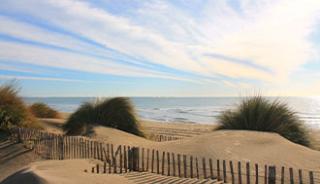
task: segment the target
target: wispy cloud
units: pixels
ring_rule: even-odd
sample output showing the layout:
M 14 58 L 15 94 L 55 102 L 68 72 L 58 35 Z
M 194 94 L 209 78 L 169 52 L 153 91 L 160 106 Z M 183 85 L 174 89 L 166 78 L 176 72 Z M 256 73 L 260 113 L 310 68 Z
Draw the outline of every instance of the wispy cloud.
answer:
M 96 73 L 137 77 L 152 77 L 203 83 L 207 82 L 219 82 L 227 87 L 239 87 L 247 88 L 253 85 L 243 81 L 254 81 L 279 84 L 288 82 L 289 76 L 314 58 L 317 50 L 309 36 L 314 32 L 320 17 L 320 1 L 316 0 L 301 1 L 297 0 L 283 0 L 259 1 L 235 0 L 237 5 L 231 4 L 224 0 L 212 1 L 202 1 L 201 6 L 179 1 L 148 1 L 140 2 L 139 6 L 117 14 L 113 14 L 105 8 L 91 2 L 72 0 L 34 0 L 26 1 L 4 0 L 0 8 L 0 34 L 20 39 L 57 47 L 62 49 L 22 43 L 8 39 L 0 41 L 0 58 L 4 60 L 17 60 L 27 63 Z M 189 75 L 181 75 L 176 71 L 184 72 Z M 223 80 L 216 81 L 212 78 L 223 78 Z M 228 82 L 229 77 L 234 80 Z M 163 70 L 168 68 L 173 70 Z
M 32 80 L 49 81 L 53 81 L 70 82 L 83 82 L 87 83 L 89 82 L 91 83 L 95 81 L 89 81 L 81 80 L 71 79 L 59 78 L 45 77 L 41 77 L 25 76 L 9 75 L 0 75 L 0 79 L 13 80 Z

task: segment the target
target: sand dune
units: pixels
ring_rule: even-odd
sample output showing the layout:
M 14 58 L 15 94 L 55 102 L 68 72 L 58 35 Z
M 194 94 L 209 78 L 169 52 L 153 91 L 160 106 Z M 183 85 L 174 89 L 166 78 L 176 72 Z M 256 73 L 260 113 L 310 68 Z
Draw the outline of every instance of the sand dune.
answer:
M 152 148 L 165 151 L 180 153 L 215 159 L 222 159 L 238 161 L 250 161 L 254 163 L 282 166 L 315 170 L 319 170 L 320 160 L 320 152 L 308 148 L 291 142 L 275 133 L 269 133 L 250 131 L 216 131 L 194 137 L 186 138 L 174 141 L 160 142 L 153 142 L 140 137 L 135 136 L 119 130 L 103 127 L 95 127 L 96 134 L 96 138 L 101 139 L 109 143 L 139 146 L 147 148 Z
M 91 167 L 96 163 L 92 160 L 67 160 L 61 161 L 49 160 L 47 161 L 43 161 L 35 162 L 30 165 L 7 178 L 1 184 L 10 184 L 14 183 L 33 184 L 86 184 L 90 183 L 99 184 L 111 183 L 114 184 L 132 184 L 129 180 L 124 177 L 118 175 L 100 174 L 93 174 L 84 171 Z
M 208 125 L 197 126 L 193 124 L 174 123 L 172 124 L 143 121 L 142 125 L 156 128 L 167 127 L 169 126 L 171 129 L 194 130 L 204 132 L 200 135 L 194 135 L 179 140 L 163 142 L 155 142 L 118 130 L 101 126 L 94 128 L 96 134 L 95 138 L 102 140 L 108 143 L 127 145 L 138 146 L 179 153 L 187 154 L 216 159 L 222 159 L 240 161 L 250 161 L 255 163 L 268 164 L 272 164 L 297 168 L 302 168 L 306 169 L 319 170 L 320 162 L 320 152 L 308 148 L 291 142 L 275 133 L 271 133 L 250 131 L 211 131 L 208 133 L 212 126 Z M 50 125 L 54 124 L 60 126 L 64 121 L 46 120 L 45 122 Z M 52 127 L 47 125 L 47 128 L 52 131 Z M 56 125 L 55 131 L 59 131 Z
M 192 128 L 198 132 L 179 140 L 163 142 L 156 142 L 115 129 L 99 126 L 94 128 L 95 134 L 93 138 L 101 140 L 107 143 L 145 147 L 159 150 L 215 159 L 221 159 L 239 161 L 248 161 L 255 163 L 281 166 L 314 170 L 319 171 L 320 161 L 320 152 L 293 143 L 275 133 L 267 133 L 251 131 L 211 131 L 211 126 L 198 127 L 190 124 L 174 124 L 170 125 L 144 122 L 143 126 L 155 127 L 155 129 L 168 128 L 187 134 Z M 98 175 L 84 172 L 84 170 L 92 167 L 97 161 L 91 160 L 65 160 L 63 161 L 48 161 L 34 162 L 28 167 L 24 168 L 6 179 L 3 183 L 13 181 L 19 183 L 19 181 L 33 181 L 29 183 L 133 183 L 125 177 L 116 175 Z M 47 131 L 58 133 L 62 133 L 61 126 L 65 120 L 44 119 L 42 120 L 44 127 Z M 17 167 L 11 167 L 17 169 Z

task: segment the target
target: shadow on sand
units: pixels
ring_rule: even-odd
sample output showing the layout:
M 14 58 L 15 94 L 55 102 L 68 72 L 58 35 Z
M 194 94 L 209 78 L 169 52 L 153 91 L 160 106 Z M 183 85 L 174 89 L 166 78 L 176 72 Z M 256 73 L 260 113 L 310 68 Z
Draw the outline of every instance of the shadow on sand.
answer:
M 32 172 L 27 170 L 28 169 L 23 169 L 9 176 L 3 180 L 0 184 L 46 184 L 47 182 L 43 179 L 38 176 Z

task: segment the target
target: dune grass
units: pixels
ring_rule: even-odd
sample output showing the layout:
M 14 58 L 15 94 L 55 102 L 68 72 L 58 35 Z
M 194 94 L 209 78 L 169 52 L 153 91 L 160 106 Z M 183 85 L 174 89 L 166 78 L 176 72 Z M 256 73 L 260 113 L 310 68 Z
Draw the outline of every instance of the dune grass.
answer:
M 35 103 L 33 104 L 29 107 L 29 108 L 33 115 L 39 118 L 59 118 L 59 113 L 55 110 L 47 105 L 48 104 L 42 103 Z
M 218 129 L 248 130 L 271 132 L 275 132 L 295 143 L 310 147 L 310 139 L 306 129 L 304 126 L 302 121 L 297 117 L 296 113 L 289 108 L 287 104 L 283 103 L 278 100 L 270 101 L 260 96 L 255 96 L 250 98 L 244 99 L 238 107 L 234 110 L 228 110 L 220 114 L 218 118 L 219 127 Z
M 71 135 L 77 135 L 86 134 L 90 133 L 93 126 L 100 125 L 114 128 L 136 135 L 140 136 L 144 136 L 142 132 L 133 107 L 129 99 L 121 97 L 118 97 L 92 103 L 85 103 L 75 112 L 71 115 L 63 127 L 66 134 Z
M 18 91 L 17 87 L 13 84 L 5 84 L 0 86 L 0 129 L 5 130 L 7 130 L 12 127 L 27 127 L 40 128 L 40 126 L 33 115 L 30 112 L 21 97 L 18 96 L 19 89 Z

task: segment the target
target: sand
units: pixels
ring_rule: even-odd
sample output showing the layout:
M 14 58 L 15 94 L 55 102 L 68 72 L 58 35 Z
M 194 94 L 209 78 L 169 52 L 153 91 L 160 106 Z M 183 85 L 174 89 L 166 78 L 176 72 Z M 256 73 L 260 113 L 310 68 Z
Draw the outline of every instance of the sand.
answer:
M 223 159 L 237 161 L 248 161 L 255 163 L 289 167 L 319 171 L 320 167 L 320 152 L 291 142 L 275 133 L 267 133 L 251 131 L 212 131 L 213 125 L 201 125 L 178 123 L 170 124 L 146 121 L 142 121 L 142 125 L 148 133 L 156 132 L 157 133 L 161 132 L 170 134 L 175 133 L 180 135 L 182 139 L 164 142 L 156 142 L 143 138 L 118 130 L 100 126 L 94 128 L 96 134 L 93 138 L 105 141 L 107 143 L 127 145 L 158 149 L 158 150 L 197 156 L 215 159 Z M 39 183 L 103 183 L 131 183 L 126 178 L 115 175 L 110 175 L 96 176 L 84 172 L 85 168 L 89 169 L 93 165 L 93 160 L 67 160 L 63 161 L 46 161 L 36 162 L 25 168 L 15 175 L 15 179 L 22 176 L 30 177 Z M 63 133 L 61 129 L 64 120 L 47 119 L 43 119 L 42 122 L 47 131 L 58 133 Z
M 254 163 L 266 164 L 270 165 L 271 164 L 282 166 L 306 169 L 319 170 L 320 168 L 320 152 L 291 142 L 276 133 L 272 133 L 251 131 L 235 131 L 229 130 L 211 131 L 215 127 L 211 125 L 199 125 L 183 123 L 162 123 L 143 120 L 141 125 L 144 127 L 152 127 L 156 130 L 167 129 L 175 130 L 175 132 L 195 131 L 197 133 L 179 140 L 163 142 L 155 142 L 118 130 L 101 126 L 94 128 L 96 134 L 95 138 L 109 143 L 144 147 L 173 152 L 186 154 L 215 159 L 222 159 L 240 161 L 250 161 Z M 52 123 L 59 126 L 64 122 L 60 120 L 50 120 L 46 119 L 44 123 L 48 131 L 61 132 L 57 126 L 52 127 Z
M 17 172 L 4 180 L 2 184 L 22 183 L 25 184 L 86 184 L 90 183 L 95 184 L 103 184 L 107 183 L 118 184 L 132 184 L 129 180 L 119 175 L 111 174 L 94 174 L 84 171 L 87 170 L 87 171 L 96 163 L 92 160 L 88 160 L 80 159 L 78 160 L 70 160 L 58 161 L 52 160 L 35 162 Z

